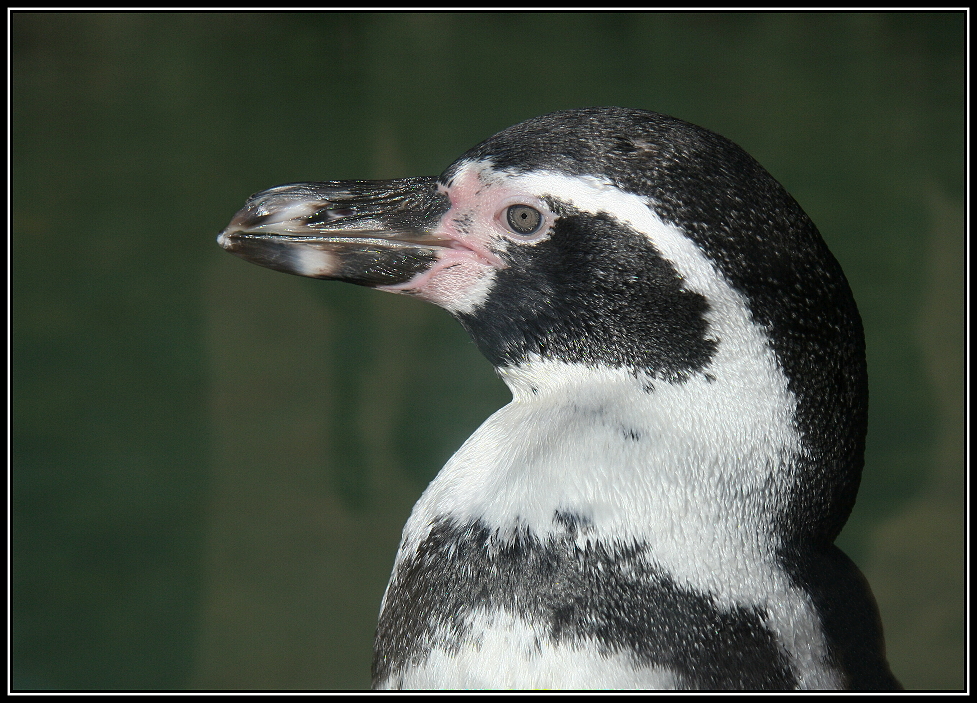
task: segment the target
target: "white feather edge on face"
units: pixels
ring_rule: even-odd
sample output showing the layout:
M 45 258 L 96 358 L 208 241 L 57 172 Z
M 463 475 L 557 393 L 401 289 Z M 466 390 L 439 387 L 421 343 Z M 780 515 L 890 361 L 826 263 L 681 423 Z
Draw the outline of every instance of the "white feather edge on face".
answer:
M 482 181 L 555 199 L 592 214 L 605 213 L 645 236 L 682 276 L 685 289 L 702 294 L 708 301 L 708 336 L 719 343 L 706 375 L 697 374 L 680 383 L 638 378 L 631 371 L 536 359 L 499 371 L 513 393 L 513 401 L 489 417 L 446 464 L 418 501 L 405 527 L 398 562 L 415 551 L 436 519 L 449 516 L 461 522 L 478 519 L 503 537 L 515 528 L 528 528 L 541 538 L 565 530 L 553 520 L 556 511 L 570 512 L 590 521 L 590 529 L 578 532 L 578 541 L 647 543 L 656 563 L 679 584 L 711 595 L 719 607 L 759 605 L 768 613 L 768 624 L 789 651 L 803 688 L 831 687 L 841 683 L 825 663 L 826 649 L 810 597 L 794 588 L 776 562 L 778 541 L 773 522 L 780 516 L 794 480 L 795 459 L 804 449 L 793 419 L 797 405 L 763 329 L 753 322 L 745 299 L 681 230 L 660 220 L 648 200 L 593 177 L 574 177 L 554 172 L 505 173 L 479 162 L 461 168 L 478 170 Z M 654 391 L 643 390 L 649 380 Z

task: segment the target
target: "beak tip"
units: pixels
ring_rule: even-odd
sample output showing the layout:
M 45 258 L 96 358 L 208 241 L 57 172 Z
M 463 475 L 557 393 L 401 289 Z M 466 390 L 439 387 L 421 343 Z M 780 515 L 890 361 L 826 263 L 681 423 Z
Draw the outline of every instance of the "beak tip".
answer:
M 221 231 L 217 238 L 217 242 L 222 249 L 229 252 L 234 250 L 236 246 L 236 242 L 232 235 L 233 235 L 229 228 Z

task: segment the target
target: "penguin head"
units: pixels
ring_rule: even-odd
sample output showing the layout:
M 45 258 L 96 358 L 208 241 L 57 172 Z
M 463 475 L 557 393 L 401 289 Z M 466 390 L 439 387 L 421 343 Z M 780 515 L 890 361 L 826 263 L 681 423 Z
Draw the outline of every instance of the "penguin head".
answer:
M 224 249 L 260 265 L 299 275 L 346 281 L 421 298 L 445 308 L 461 322 L 485 356 L 505 375 L 551 362 L 578 367 L 624 369 L 646 389 L 767 374 L 778 376 L 730 388 L 765 388 L 779 383 L 794 400 L 791 422 L 804 445 L 797 461 L 804 480 L 795 483 L 783 514 L 785 540 L 833 540 L 846 520 L 857 490 L 864 446 L 867 388 L 861 323 L 847 281 L 810 219 L 781 185 L 741 148 L 713 132 L 658 113 L 622 108 L 589 108 L 551 113 L 505 129 L 463 154 L 439 176 L 382 181 L 334 181 L 281 186 L 253 195 L 218 238 Z

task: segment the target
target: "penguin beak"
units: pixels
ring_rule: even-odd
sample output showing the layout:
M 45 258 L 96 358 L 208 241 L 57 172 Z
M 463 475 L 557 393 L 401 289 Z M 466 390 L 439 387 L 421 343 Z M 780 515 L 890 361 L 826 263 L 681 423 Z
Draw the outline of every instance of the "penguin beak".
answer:
M 337 181 L 283 185 L 252 195 L 217 239 L 224 249 L 253 263 L 286 273 L 322 279 L 340 280 L 369 287 L 402 285 L 429 270 L 445 250 L 456 246 L 451 238 L 437 231 L 442 217 L 450 208 L 449 198 L 438 190 L 437 177 L 422 177 L 385 181 Z

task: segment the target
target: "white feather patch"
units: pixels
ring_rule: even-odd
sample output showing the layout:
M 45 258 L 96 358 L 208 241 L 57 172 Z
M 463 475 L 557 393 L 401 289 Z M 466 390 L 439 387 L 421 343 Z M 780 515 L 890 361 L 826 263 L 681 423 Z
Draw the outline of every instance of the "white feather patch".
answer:
M 459 651 L 450 654 L 435 648 L 422 665 L 409 668 L 386 682 L 384 688 L 477 690 L 486 689 L 545 690 L 550 689 L 644 689 L 659 690 L 674 689 L 679 681 L 674 674 L 664 668 L 640 666 L 625 654 L 601 655 L 585 641 L 574 646 L 553 644 L 545 633 L 531 626 L 519 617 L 502 612 L 477 611 L 468 619 L 472 632 L 478 633 L 476 641 L 463 643 Z

